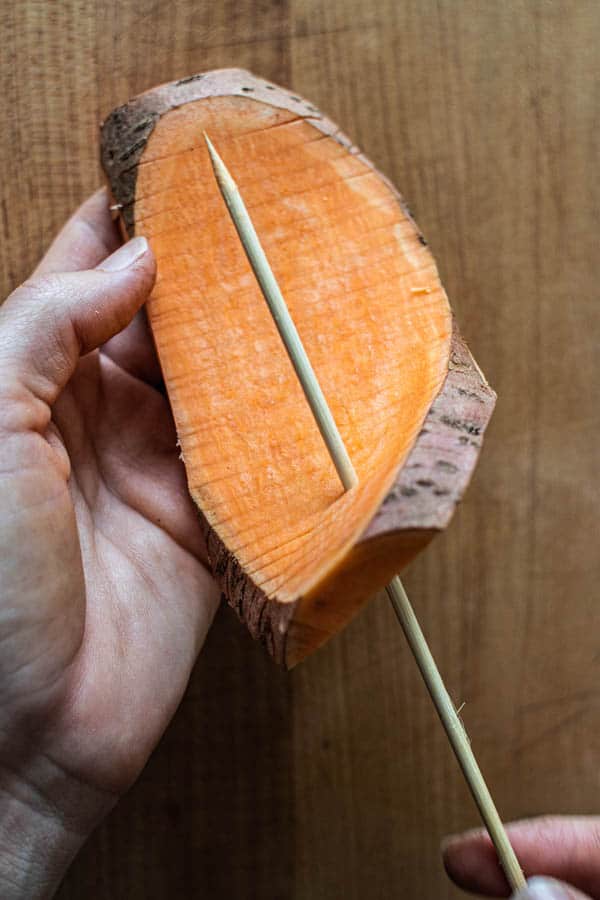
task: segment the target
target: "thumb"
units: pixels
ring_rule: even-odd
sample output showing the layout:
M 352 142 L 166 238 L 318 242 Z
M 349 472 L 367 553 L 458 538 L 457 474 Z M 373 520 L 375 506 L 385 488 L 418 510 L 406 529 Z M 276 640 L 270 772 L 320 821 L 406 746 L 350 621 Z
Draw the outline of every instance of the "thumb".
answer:
M 0 309 L 0 393 L 18 409 L 29 394 L 51 406 L 73 373 L 81 355 L 95 349 L 120 331 L 128 324 L 147 298 L 155 278 L 154 257 L 145 238 L 137 237 L 122 246 L 93 270 L 48 275 L 31 279 L 12 293 Z

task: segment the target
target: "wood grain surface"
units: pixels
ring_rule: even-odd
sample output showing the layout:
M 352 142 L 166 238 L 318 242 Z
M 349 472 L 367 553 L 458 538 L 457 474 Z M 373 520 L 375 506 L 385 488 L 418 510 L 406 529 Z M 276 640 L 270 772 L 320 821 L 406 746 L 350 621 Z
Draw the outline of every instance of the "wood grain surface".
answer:
M 403 191 L 435 253 L 462 330 L 500 398 L 479 468 L 466 500 L 449 529 L 413 565 L 405 580 L 456 703 L 467 702 L 462 714 L 500 809 L 506 818 L 550 811 L 597 812 L 600 808 L 600 643 L 598 637 L 598 352 L 600 309 L 598 301 L 600 6 L 595 0 L 438 0 L 329 0 L 198 1 L 25 0 L 1 5 L 2 173 L 0 272 L 4 295 L 26 276 L 69 211 L 99 184 L 98 122 L 112 107 L 149 86 L 207 68 L 238 65 L 295 89 L 329 112 Z M 343 634 L 289 675 L 277 669 L 226 608 L 218 616 L 179 712 L 138 783 L 89 842 L 61 888 L 60 899 L 152 900 L 195 897 L 271 900 L 324 900 L 404 897 L 427 900 L 463 896 L 446 882 L 437 851 L 442 834 L 476 824 L 476 815 L 390 608 L 380 597 Z

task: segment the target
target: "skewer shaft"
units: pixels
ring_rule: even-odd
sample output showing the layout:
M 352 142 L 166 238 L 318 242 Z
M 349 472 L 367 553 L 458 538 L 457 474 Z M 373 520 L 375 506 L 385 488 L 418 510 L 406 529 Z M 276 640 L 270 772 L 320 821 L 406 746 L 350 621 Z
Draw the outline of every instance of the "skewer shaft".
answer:
M 412 607 L 399 577 L 395 576 L 386 588 L 388 595 L 436 709 L 482 819 L 493 843 L 509 883 L 514 891 L 522 889 L 526 884 L 524 876 L 473 752 L 468 736 L 452 702 Z
M 324 395 L 263 249 L 236 184 L 206 134 L 206 141 L 218 184 L 249 261 L 296 373 L 310 407 L 345 490 L 356 486 L 358 478 Z
M 357 485 L 357 477 L 341 437 L 259 240 L 236 184 L 206 134 L 206 141 L 218 184 L 245 251 L 298 377 L 344 488 L 348 489 Z M 512 889 L 516 891 L 526 886 L 526 881 L 475 757 L 465 730 L 453 704 L 399 577 L 395 576 L 386 589 L 441 721 Z

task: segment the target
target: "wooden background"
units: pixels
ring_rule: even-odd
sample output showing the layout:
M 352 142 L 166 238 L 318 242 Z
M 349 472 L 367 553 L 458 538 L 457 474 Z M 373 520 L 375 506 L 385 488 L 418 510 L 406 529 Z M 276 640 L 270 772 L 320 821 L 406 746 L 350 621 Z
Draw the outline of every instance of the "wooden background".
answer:
M 598 400 L 600 152 L 600 3 L 533 0 L 348 0 L 106 1 L 84 0 L 0 2 L 2 123 L 0 149 L 3 176 L 0 257 L 4 294 L 25 277 L 68 212 L 100 182 L 97 125 L 113 106 L 157 83 L 216 66 L 241 65 L 303 93 L 328 112 L 402 189 L 435 253 L 462 329 L 500 398 L 476 478 L 449 531 L 414 564 L 405 579 L 456 702 L 467 701 L 463 716 L 502 813 L 506 818 L 550 811 L 597 812 L 600 807 L 600 646 L 598 626 Z M 346 632 L 290 675 L 277 670 L 225 609 L 219 614 L 180 710 L 139 782 L 90 842 L 68 875 L 59 897 L 122 900 L 201 897 L 240 900 L 325 900 L 405 897 L 432 900 L 463 896 L 446 882 L 437 851 L 441 835 L 476 823 L 476 815 L 387 602 L 380 597 Z

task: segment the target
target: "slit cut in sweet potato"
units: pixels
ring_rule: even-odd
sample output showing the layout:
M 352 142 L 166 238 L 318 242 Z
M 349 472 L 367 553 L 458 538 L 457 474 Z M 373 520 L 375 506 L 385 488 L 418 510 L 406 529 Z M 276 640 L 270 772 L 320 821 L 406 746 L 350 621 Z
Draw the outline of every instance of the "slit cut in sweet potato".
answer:
M 126 234 L 143 234 L 150 240 L 158 262 L 158 276 L 148 313 L 175 419 L 190 490 L 205 525 L 210 561 L 228 601 L 279 662 L 292 666 L 335 633 L 447 523 L 473 469 L 495 398 L 458 335 L 431 253 L 396 191 L 328 120 L 306 102 L 241 70 L 220 70 L 156 88 L 114 111 L 102 126 L 102 159 Z M 213 178 L 202 131 L 207 132 L 235 177 L 359 476 L 359 487 L 344 493 Z

